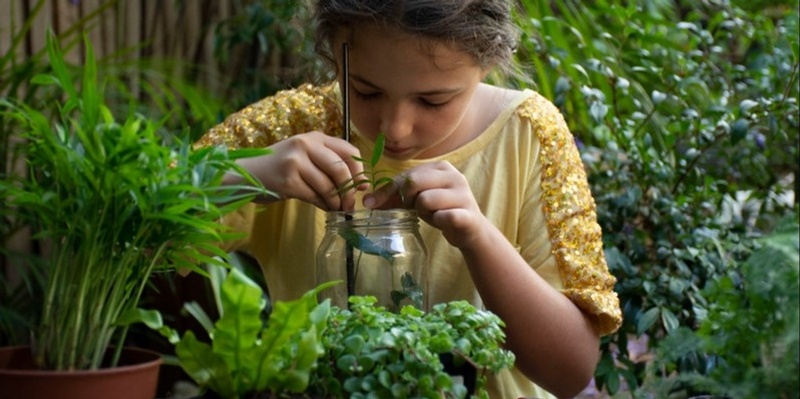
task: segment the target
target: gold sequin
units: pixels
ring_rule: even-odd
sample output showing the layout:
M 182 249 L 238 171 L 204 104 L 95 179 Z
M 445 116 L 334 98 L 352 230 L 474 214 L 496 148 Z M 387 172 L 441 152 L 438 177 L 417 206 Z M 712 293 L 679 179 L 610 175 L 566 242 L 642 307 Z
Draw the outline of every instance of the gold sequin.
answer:
M 614 333 L 623 322 L 618 297 L 613 290 L 616 280 L 608 271 L 603 249 L 601 228 L 596 220 L 596 206 L 589 187 L 581 159 L 573 138 L 562 116 L 554 106 L 539 96 L 533 96 L 516 111 L 522 117 L 528 119 L 538 133 L 541 145 L 542 177 L 542 198 L 546 222 L 553 250 L 564 285 L 563 293 L 587 313 L 595 316 L 599 332 L 603 335 Z
M 231 148 L 266 147 L 295 134 L 313 131 L 321 131 L 330 135 L 340 136 L 342 131 L 340 106 L 335 91 L 335 85 L 318 87 L 308 84 L 295 89 L 282 91 L 253 104 L 227 117 L 224 122 L 211 129 L 197 142 L 196 146 L 225 145 Z

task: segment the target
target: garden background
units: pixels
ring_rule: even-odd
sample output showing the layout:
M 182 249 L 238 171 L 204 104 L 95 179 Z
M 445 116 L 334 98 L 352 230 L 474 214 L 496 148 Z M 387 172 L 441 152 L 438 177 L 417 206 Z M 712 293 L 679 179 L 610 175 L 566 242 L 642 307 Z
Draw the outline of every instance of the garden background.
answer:
M 516 55 L 525 78 L 490 77 L 498 83 L 534 87 L 562 109 L 581 151 L 596 200 L 609 267 L 614 274 L 626 321 L 618 333 L 604 339 L 595 384 L 604 395 L 641 398 L 690 397 L 708 393 L 735 398 L 800 398 L 798 244 L 798 86 L 798 0 L 600 0 L 592 2 L 520 0 L 517 16 L 524 35 Z M 95 49 L 113 113 L 132 109 L 151 118 L 165 121 L 164 129 L 196 137 L 234 111 L 279 89 L 330 78 L 312 52 L 307 11 L 298 1 L 0 0 L 0 98 L 56 111 L 60 93 L 29 83 L 34 76 L 49 71 L 43 47 L 48 29 L 56 34 L 77 77 L 86 55 L 82 43 L 85 36 Z M 26 341 L 18 332 L 32 314 L 19 311 L 28 291 L 36 289 L 36 276 L 14 263 L 19 255 L 43 250 L 31 235 L 4 218 L 0 227 L 0 345 Z M 25 171 L 24 161 L 13 157 L 14 131 L 0 113 L 0 178 Z M 167 276 L 160 292 L 150 294 L 153 302 L 188 283 Z

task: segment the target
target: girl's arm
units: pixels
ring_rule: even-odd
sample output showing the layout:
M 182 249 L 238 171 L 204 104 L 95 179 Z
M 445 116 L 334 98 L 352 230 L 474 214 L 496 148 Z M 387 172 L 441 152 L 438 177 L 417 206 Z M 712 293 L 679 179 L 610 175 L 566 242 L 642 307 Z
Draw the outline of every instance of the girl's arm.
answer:
M 495 226 L 484 216 L 476 202 L 465 177 L 449 163 L 437 162 L 416 167 L 397 177 L 395 185 L 386 185 L 375 193 L 365 196 L 365 206 L 372 208 L 381 208 L 402 206 L 416 209 L 423 220 L 440 230 L 451 245 L 460 249 L 465 258 L 472 278 L 487 307 L 506 322 L 507 344 L 517 357 L 517 367 L 533 381 L 559 397 L 568 397 L 577 394 L 588 384 L 598 360 L 599 352 L 599 335 L 583 312 L 566 296 L 552 287 L 535 272 Z

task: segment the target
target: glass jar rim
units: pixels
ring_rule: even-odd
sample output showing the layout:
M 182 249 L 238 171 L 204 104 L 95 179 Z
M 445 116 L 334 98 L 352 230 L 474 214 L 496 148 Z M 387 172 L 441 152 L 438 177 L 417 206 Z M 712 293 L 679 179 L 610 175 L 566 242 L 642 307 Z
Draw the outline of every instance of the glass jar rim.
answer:
M 417 226 L 418 222 L 418 214 L 416 210 L 400 208 L 395 208 L 391 209 L 362 209 L 351 211 L 326 211 L 326 226 L 335 228 L 348 226 L 352 228 L 365 227 L 413 227 Z

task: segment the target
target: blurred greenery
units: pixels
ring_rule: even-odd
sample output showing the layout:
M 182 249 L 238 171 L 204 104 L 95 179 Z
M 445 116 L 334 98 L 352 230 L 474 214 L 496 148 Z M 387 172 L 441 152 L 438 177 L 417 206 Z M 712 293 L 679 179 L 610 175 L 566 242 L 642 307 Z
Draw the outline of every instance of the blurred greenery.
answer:
M 516 57 L 525 78 L 508 77 L 508 84 L 532 85 L 561 109 L 573 132 L 587 169 L 603 231 L 608 264 L 615 276 L 625 319 L 620 331 L 603 339 L 603 355 L 596 372 L 596 385 L 612 394 L 649 397 L 666 388 L 670 397 L 688 397 L 705 393 L 736 396 L 734 383 L 727 394 L 698 377 L 761 387 L 759 397 L 796 398 L 800 389 L 797 377 L 783 379 L 786 363 L 772 361 L 768 350 L 741 363 L 735 356 L 768 347 L 768 339 L 797 329 L 797 318 L 764 325 L 745 349 L 735 318 L 722 321 L 720 314 L 742 314 L 743 321 L 775 320 L 780 311 L 797 310 L 797 296 L 774 292 L 763 299 L 768 303 L 747 304 L 723 298 L 746 298 L 752 287 L 742 281 L 752 277 L 778 289 L 781 279 L 757 277 L 756 271 L 776 270 L 772 260 L 757 254 L 785 219 L 797 226 L 798 192 L 799 87 L 798 0 L 643 0 L 551 1 L 519 0 L 518 19 L 523 35 Z M 133 103 L 144 112 L 172 117 L 167 127 L 192 126 L 195 136 L 238 107 L 305 80 L 319 81 L 328 76 L 312 50 L 306 11 L 292 1 L 239 0 L 236 15 L 211 26 L 216 60 L 229 68 L 228 80 L 215 92 L 189 77 L 170 73 L 181 60 L 100 60 L 101 72 L 108 73 L 109 86 L 118 88 L 121 107 Z M 27 78 L 48 68 L 40 59 L 13 63 L 11 51 L 0 59 L 0 85 L 25 86 Z M 126 75 L 153 76 L 152 88 L 139 97 L 124 91 Z M 629 349 L 629 341 L 646 337 L 655 362 L 642 362 Z M 52 106 L 45 91 L 27 91 L 23 101 Z M 715 337 L 722 337 L 712 353 L 703 343 L 712 323 Z M 670 342 L 687 342 L 682 351 L 665 351 Z M 15 90 L 0 86 L 0 96 L 22 96 Z M 793 348 L 787 361 L 796 366 L 800 356 Z M 757 385 L 772 378 L 785 386 Z M 8 140 L 8 133 L 0 130 L 0 145 Z M 66 34 L 61 40 L 76 40 Z
M 752 2 L 708 1 L 610 1 L 583 2 L 566 0 L 549 2 L 523 1 L 519 20 L 525 34 L 518 54 L 521 64 L 532 67 L 537 89 L 561 108 L 581 149 L 598 209 L 598 219 L 603 229 L 608 265 L 618 279 L 617 287 L 625 318 L 621 331 L 603 340 L 603 356 L 596 373 L 596 384 L 614 394 L 625 385 L 642 397 L 648 397 L 644 382 L 663 377 L 667 373 L 648 373 L 648 365 L 629 354 L 629 340 L 647 337 L 651 349 L 664 340 L 682 341 L 679 334 L 699 329 L 719 306 L 710 288 L 735 271 L 750 257 L 759 237 L 770 234 L 777 222 L 797 210 L 798 144 L 798 1 L 764 2 L 756 9 Z M 760 374 L 735 374 L 750 382 L 781 371 L 780 367 L 762 362 L 736 363 L 737 351 L 710 355 L 697 347 L 670 361 L 669 373 L 698 374 L 719 379 L 720 363 L 760 370 Z M 797 397 L 798 378 L 792 378 L 785 387 L 765 386 L 759 397 Z M 681 392 L 691 396 L 710 391 L 709 385 L 686 383 Z M 765 334 L 757 337 L 762 344 L 781 330 L 766 326 Z M 744 295 L 744 285 L 730 285 L 731 295 Z M 736 331 L 721 329 L 714 334 L 735 336 Z M 797 310 L 796 295 L 785 306 Z M 771 267 L 771 263 L 758 262 L 757 267 Z M 783 297 L 771 297 L 767 301 L 782 301 Z M 758 310 L 768 312 L 770 308 L 762 305 Z M 790 352 L 796 364 L 799 354 Z

